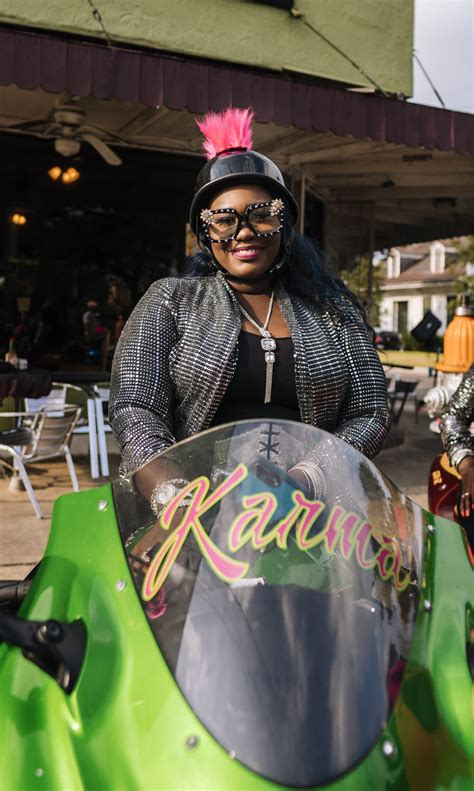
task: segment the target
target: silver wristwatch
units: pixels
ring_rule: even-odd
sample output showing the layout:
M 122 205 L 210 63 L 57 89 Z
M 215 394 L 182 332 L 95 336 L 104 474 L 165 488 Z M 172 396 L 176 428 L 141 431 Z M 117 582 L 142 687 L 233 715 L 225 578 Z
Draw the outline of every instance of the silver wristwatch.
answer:
M 467 448 L 459 448 L 452 453 L 450 461 L 452 466 L 457 470 L 458 470 L 460 464 L 466 456 L 474 456 L 474 450 Z
M 154 514 L 158 517 L 162 511 L 173 499 L 189 482 L 188 480 L 176 478 L 160 482 L 155 487 L 152 492 L 150 500 L 150 504 Z M 190 501 L 190 497 L 187 497 L 179 504 L 183 506 L 188 505 Z

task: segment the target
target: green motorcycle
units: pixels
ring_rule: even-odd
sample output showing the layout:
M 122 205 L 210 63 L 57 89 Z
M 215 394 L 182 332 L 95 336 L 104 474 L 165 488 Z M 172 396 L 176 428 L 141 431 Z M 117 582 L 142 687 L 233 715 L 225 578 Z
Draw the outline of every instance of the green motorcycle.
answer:
M 303 423 L 250 421 L 214 428 L 171 447 L 133 475 L 103 487 L 58 499 L 46 554 L 29 579 L 0 587 L 0 787 L 2 791 L 76 789 L 208 789 L 223 791 L 305 788 L 345 791 L 450 789 L 472 791 L 474 784 L 473 678 L 474 674 L 474 577 L 460 527 L 413 504 L 361 454 L 333 436 Z M 311 464 L 317 492 L 298 484 L 291 469 Z

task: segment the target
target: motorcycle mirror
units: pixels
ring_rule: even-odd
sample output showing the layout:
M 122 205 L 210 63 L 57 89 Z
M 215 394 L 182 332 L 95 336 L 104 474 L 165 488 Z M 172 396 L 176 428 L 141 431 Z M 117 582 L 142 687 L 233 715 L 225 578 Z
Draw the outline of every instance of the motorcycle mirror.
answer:
M 71 623 L 60 622 L 55 620 L 39 621 L 27 621 L 16 616 L 8 614 L 0 614 L 0 641 L 9 645 L 21 648 L 23 655 L 55 679 L 64 691 L 70 694 L 74 689 L 82 667 L 87 645 L 87 632 L 83 620 L 77 620 Z

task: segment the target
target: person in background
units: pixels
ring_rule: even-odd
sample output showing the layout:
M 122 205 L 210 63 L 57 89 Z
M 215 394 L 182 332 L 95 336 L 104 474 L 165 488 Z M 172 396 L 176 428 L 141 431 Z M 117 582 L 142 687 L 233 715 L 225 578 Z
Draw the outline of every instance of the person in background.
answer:
M 114 330 L 113 339 L 115 343 L 119 340 L 121 334 L 126 323 L 127 317 L 127 311 L 124 309 L 119 312 L 114 325 Z
M 458 501 L 458 510 L 461 524 L 466 528 L 471 547 L 474 552 L 474 436 L 471 432 L 470 426 L 474 421 L 474 363 L 467 373 L 441 416 L 440 427 L 443 446 L 449 457 L 450 463 L 457 471 L 461 477 Z
M 95 343 L 100 340 L 100 338 L 103 332 L 102 322 L 98 310 L 98 301 L 95 299 L 89 299 L 86 304 L 87 309 L 82 316 L 82 321 L 85 339 L 89 343 Z

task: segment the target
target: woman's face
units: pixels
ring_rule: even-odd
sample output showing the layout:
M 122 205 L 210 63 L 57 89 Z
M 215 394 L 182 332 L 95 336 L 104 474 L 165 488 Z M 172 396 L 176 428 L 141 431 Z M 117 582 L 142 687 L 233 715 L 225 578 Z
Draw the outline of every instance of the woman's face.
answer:
M 235 239 L 225 242 L 220 242 L 212 244 L 213 253 L 216 260 L 229 274 L 250 279 L 260 279 L 271 268 L 279 253 L 281 238 L 281 231 L 269 236 L 257 236 L 248 224 L 243 223 Z M 233 208 L 240 214 L 244 214 L 248 206 L 258 203 L 272 200 L 273 196 L 263 187 L 256 185 L 249 185 L 236 187 L 224 190 L 217 194 L 207 208 L 212 210 Z

